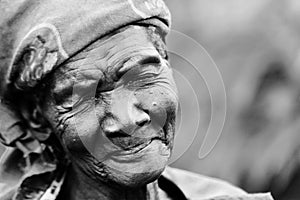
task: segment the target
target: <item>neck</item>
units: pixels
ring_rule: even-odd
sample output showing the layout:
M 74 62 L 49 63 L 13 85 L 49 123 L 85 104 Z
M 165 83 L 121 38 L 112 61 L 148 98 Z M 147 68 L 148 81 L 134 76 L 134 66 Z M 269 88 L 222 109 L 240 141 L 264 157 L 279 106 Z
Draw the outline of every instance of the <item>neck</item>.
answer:
M 100 200 L 98 199 L 105 200 L 145 200 L 152 199 L 149 194 L 148 189 L 147 191 L 147 186 L 142 186 L 144 187 L 130 189 L 126 188 L 116 187 L 113 185 L 109 185 L 106 183 L 99 183 L 92 179 L 82 172 L 75 166 L 71 166 L 69 170 L 61 193 L 58 199 L 80 200 L 84 199 L 93 200 Z

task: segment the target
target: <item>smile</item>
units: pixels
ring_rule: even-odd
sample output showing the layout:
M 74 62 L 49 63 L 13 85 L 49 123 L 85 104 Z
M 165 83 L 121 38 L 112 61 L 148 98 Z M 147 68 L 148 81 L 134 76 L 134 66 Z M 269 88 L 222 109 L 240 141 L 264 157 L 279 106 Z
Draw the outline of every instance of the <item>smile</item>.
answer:
M 153 138 L 144 143 L 138 145 L 128 150 L 123 150 L 123 152 L 121 154 L 125 155 L 138 153 L 147 147 L 154 141 L 159 141 L 166 146 L 168 146 L 169 141 L 168 143 L 167 141 L 157 137 L 158 138 Z
M 136 154 L 140 152 L 147 147 L 154 141 L 158 141 L 159 142 L 163 145 L 167 147 L 168 147 L 170 142 L 167 140 L 164 132 L 161 128 L 161 130 L 155 134 L 155 136 L 146 138 L 130 137 L 126 138 L 122 137 L 114 138 L 115 139 L 110 138 L 111 141 L 116 145 L 122 148 L 122 149 L 115 151 L 114 154 L 121 155 L 127 155 Z M 123 144 L 129 144 L 127 143 L 131 143 L 131 145 L 124 146 L 126 145 Z

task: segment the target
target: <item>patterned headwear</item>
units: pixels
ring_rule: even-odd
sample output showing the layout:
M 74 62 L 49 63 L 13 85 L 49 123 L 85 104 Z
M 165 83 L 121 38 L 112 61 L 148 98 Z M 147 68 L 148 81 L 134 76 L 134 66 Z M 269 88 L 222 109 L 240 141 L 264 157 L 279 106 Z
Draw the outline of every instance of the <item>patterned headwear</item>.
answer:
M 146 23 L 152 23 L 161 28 L 163 32 L 167 33 L 170 22 L 170 14 L 163 1 L 159 0 L 109 0 L 111 1 L 97 0 L 86 1 L 78 0 L 66 0 L 62 1 L 58 0 L 42 1 L 16 0 L 14 1 L 4 0 L 0 2 L 0 56 L 1 60 L 0 65 L 0 94 L 3 95 L 7 92 L 7 86 L 16 80 L 16 86 L 22 89 L 34 86 L 38 80 L 67 59 L 81 50 L 94 41 L 115 30 L 126 25 L 143 21 Z M 22 66 L 20 66 L 20 59 L 25 59 Z
M 162 0 L 99 0 L 81 1 L 83 0 L 58 0 L 40 1 L 18 0 L 13 1 L 3 0 L 0 4 L 0 98 L 2 102 L 8 98 L 13 89 L 24 91 L 29 90 L 37 85 L 41 79 L 62 63 L 98 39 L 120 28 L 130 24 L 138 23 L 151 24 L 160 28 L 163 34 L 167 34 L 170 24 L 170 14 L 166 6 Z M 3 137 L 4 143 L 8 145 L 17 138 L 7 138 Z M 0 127 L 0 133 L 9 127 Z M 14 118 L 16 116 L 9 115 L 8 117 Z
M 22 120 L 18 113 L 18 108 L 10 102 L 15 97 L 11 91 L 19 91 L 26 92 L 37 86 L 43 78 L 70 58 L 85 49 L 86 47 L 114 31 L 132 24 L 152 25 L 158 28 L 163 36 L 168 33 L 170 25 L 170 14 L 165 4 L 162 0 L 91 0 L 87 1 L 79 0 L 52 0 L 42 1 L 20 0 L 1 0 L 0 3 L 0 140 L 4 145 L 16 147 L 27 153 L 33 152 L 37 153 L 46 151 L 44 147 L 33 141 L 27 140 L 32 136 L 22 128 Z M 27 175 L 20 175 L 11 179 L 21 179 L 16 186 L 21 185 L 27 177 L 35 174 L 46 173 L 58 167 L 50 164 L 41 168 L 37 160 L 35 168 L 27 170 Z M 20 156 L 15 152 L 5 153 L 5 157 L 1 160 L 2 168 L 0 171 L 0 187 L 5 189 L 15 187 L 15 182 L 7 187 L 2 187 L 1 179 L 4 180 L 3 173 L 7 179 L 8 162 L 13 160 L 13 156 Z M 35 196 L 41 197 L 45 192 L 48 187 L 40 188 L 40 193 Z M 56 176 L 63 177 L 59 172 Z M 27 141 L 26 146 L 22 141 Z M 41 148 L 37 150 L 37 145 Z M 23 170 L 15 169 L 19 172 Z

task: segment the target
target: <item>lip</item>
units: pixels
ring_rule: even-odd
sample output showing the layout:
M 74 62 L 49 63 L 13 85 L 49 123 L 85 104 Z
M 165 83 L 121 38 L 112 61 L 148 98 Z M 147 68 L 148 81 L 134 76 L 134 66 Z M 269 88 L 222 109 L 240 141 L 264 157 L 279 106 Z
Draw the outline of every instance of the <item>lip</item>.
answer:
M 169 145 L 162 140 L 153 138 L 146 143 L 140 145 L 134 149 L 125 151 L 126 150 L 120 150 L 113 153 L 108 156 L 110 157 L 106 157 L 105 161 L 107 162 L 122 163 L 127 163 L 125 164 L 131 163 L 131 164 L 135 163 L 139 163 L 142 161 L 148 161 L 150 162 L 154 160 L 161 159 L 163 158 L 164 160 L 169 158 L 171 153 L 171 149 Z
M 167 143 L 167 131 L 163 128 L 156 130 L 147 126 L 143 127 L 140 127 L 129 133 L 126 132 L 128 131 L 120 130 L 113 132 L 105 132 L 106 137 L 116 146 L 123 150 L 124 151 L 129 151 L 133 149 L 139 149 L 148 144 L 153 140 L 160 140 L 166 143 Z
M 114 155 L 127 155 L 136 154 L 138 153 L 149 146 L 153 141 L 159 141 L 167 147 L 169 146 L 170 142 L 166 136 L 166 131 L 163 129 L 161 129 L 152 136 L 154 137 L 151 137 L 145 138 L 139 141 L 134 145 L 129 146 L 125 147 L 123 145 L 123 147 L 119 145 L 113 140 L 117 138 L 110 138 L 111 142 L 115 144 L 117 146 L 122 148 L 113 152 Z M 131 137 L 129 136 L 125 137 L 119 137 L 119 139 L 121 138 L 125 140 L 125 139 Z
M 109 160 L 120 163 L 126 163 L 139 162 L 142 160 L 146 159 L 146 157 L 149 158 L 148 156 L 152 154 L 155 154 L 168 157 L 170 156 L 170 149 L 169 145 L 162 140 L 160 139 L 153 138 L 147 142 L 140 145 L 133 149 L 129 150 L 122 150 L 115 152 L 111 155 Z
M 130 149 L 126 150 L 122 150 L 117 153 L 120 155 L 126 155 L 135 154 L 140 152 L 147 147 L 154 141 L 159 141 L 163 143 L 164 145 L 168 146 L 169 142 L 164 139 L 157 137 L 150 139 L 145 142 L 134 147 Z

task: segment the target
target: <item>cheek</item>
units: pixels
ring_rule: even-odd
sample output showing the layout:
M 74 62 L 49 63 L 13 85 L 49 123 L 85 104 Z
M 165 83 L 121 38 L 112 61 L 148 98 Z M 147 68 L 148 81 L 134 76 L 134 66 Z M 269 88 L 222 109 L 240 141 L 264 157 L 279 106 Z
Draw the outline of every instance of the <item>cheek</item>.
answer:
M 150 111 L 154 116 L 151 117 L 155 118 L 158 117 L 158 120 L 162 123 L 160 123 L 163 127 L 164 122 L 168 122 L 170 120 L 175 120 L 176 112 L 177 114 L 178 105 L 178 101 L 177 92 L 176 88 L 169 84 L 165 83 L 158 83 L 154 85 L 152 86 L 154 87 L 145 88 L 138 90 L 135 94 L 142 107 Z
M 169 113 L 178 111 L 177 110 L 178 104 L 178 93 L 177 88 L 174 81 L 171 70 L 166 70 L 158 79 L 154 85 L 154 87 L 142 89 L 144 95 L 141 95 L 141 98 L 143 98 L 143 101 L 146 102 L 150 103 L 149 100 L 151 100 L 156 103 L 157 103 L 160 108 L 164 109 L 164 110 Z
M 65 146 L 71 154 L 81 155 L 85 155 L 90 154 L 94 157 L 100 162 L 109 154 L 109 152 L 113 151 L 115 147 L 111 145 L 111 144 L 108 140 L 104 135 L 101 129 L 99 121 L 99 117 L 97 117 L 94 106 L 90 106 L 90 108 L 84 111 L 78 113 L 68 120 L 64 124 L 66 128 L 62 135 L 62 139 Z

